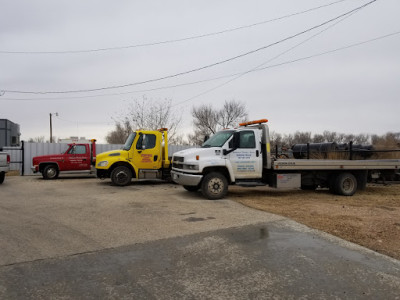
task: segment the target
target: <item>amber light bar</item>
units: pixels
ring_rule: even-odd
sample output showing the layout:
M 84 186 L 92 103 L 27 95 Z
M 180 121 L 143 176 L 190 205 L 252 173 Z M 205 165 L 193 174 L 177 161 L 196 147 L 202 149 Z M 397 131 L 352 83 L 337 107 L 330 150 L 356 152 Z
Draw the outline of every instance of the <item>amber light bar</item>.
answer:
M 258 120 L 252 121 L 241 123 L 240 122 L 239 126 L 244 126 L 256 124 L 259 124 L 268 122 L 268 119 L 262 119 Z

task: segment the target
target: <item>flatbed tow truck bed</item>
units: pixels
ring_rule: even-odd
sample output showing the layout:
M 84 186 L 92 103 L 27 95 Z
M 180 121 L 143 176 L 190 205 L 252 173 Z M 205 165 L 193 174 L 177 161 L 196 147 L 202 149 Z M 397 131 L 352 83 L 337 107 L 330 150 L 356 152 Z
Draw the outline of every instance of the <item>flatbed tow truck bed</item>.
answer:
M 279 159 L 274 161 L 272 166 L 274 170 L 298 170 L 296 171 L 305 170 L 382 170 L 399 169 L 400 165 L 400 160 L 396 159 L 376 160 L 329 160 L 307 159 Z

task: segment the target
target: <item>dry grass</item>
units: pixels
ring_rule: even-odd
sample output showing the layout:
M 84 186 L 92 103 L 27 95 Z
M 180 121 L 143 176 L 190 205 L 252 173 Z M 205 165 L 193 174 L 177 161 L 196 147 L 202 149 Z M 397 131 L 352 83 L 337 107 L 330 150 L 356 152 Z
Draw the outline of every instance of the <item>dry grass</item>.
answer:
M 267 188 L 255 188 L 249 189 L 234 186 L 230 189 L 229 197 L 247 206 L 285 216 L 310 227 L 324 231 L 347 240 L 364 246 L 378 252 L 400 259 L 400 184 L 395 185 L 369 185 L 365 191 L 361 191 L 351 197 L 338 196 L 330 194 L 327 190 L 307 191 L 296 190 L 286 191 Z
M 400 159 L 400 146 L 399 141 L 393 138 L 387 138 L 381 140 L 374 144 L 374 149 L 377 150 L 399 150 L 396 152 L 380 152 L 376 153 L 373 155 L 373 159 Z
M 20 175 L 20 171 L 16 170 L 12 170 L 8 172 L 7 171 L 6 176 L 18 176 Z
M 310 153 L 310 159 L 320 159 L 339 160 L 347 160 L 350 158 L 350 154 L 346 152 L 333 152 L 321 153 L 315 152 L 317 153 Z

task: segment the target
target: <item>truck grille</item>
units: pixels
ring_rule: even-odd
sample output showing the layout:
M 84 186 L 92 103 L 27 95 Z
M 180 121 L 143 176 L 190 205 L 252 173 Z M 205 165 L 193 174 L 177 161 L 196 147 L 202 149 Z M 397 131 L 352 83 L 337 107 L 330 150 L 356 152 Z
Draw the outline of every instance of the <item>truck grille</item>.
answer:
M 173 168 L 183 169 L 183 164 L 179 163 L 175 163 L 175 162 L 172 164 Z
M 173 159 L 174 162 L 184 162 L 184 157 L 174 156 Z
M 184 157 L 177 156 L 173 156 L 173 160 L 172 165 L 173 168 L 183 169 L 183 167 Z

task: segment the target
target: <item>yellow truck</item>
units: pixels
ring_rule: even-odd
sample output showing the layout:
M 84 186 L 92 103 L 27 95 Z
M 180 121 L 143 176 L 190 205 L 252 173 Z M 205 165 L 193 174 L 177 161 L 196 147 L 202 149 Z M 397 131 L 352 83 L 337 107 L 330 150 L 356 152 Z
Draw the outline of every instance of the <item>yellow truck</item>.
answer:
M 114 185 L 123 186 L 130 184 L 132 178 L 139 179 L 162 179 L 166 180 L 170 179 L 170 160 L 168 157 L 168 131 L 165 127 L 157 130 L 138 130 L 130 134 L 125 143 L 122 149 L 105 152 L 96 156 L 96 162 L 97 178 L 110 178 Z

